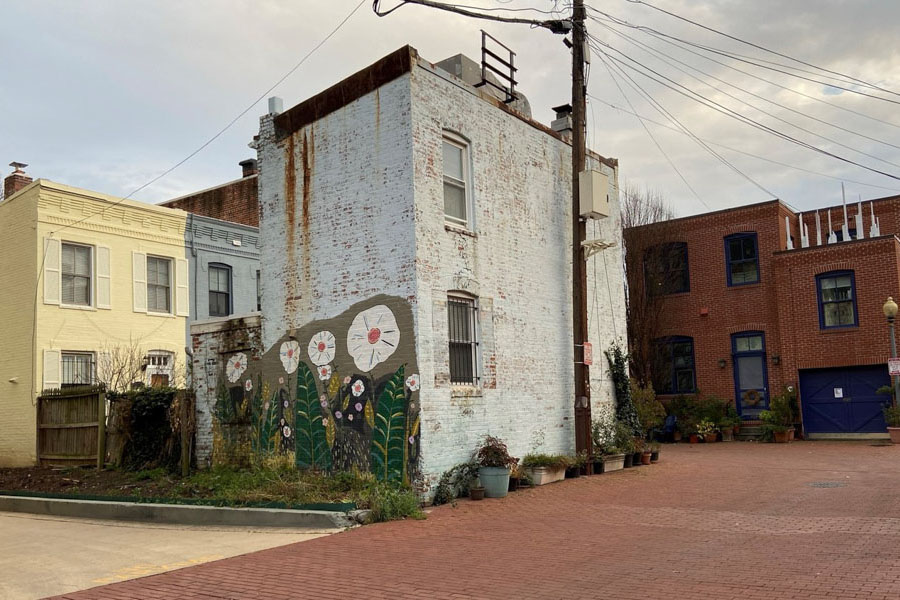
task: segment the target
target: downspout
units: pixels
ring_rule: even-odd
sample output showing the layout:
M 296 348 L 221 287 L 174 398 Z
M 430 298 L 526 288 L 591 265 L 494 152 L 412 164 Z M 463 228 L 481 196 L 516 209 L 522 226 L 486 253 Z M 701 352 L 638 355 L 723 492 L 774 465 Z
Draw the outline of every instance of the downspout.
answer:
M 193 314 L 195 318 L 198 314 L 199 308 L 197 296 L 197 280 L 198 276 L 197 253 L 195 246 L 194 221 L 194 213 L 188 213 L 189 227 L 189 243 L 190 253 L 193 260 L 191 261 L 193 265 L 192 272 L 193 279 L 192 286 L 192 290 L 194 310 Z M 188 342 L 190 342 L 190 317 L 188 320 Z

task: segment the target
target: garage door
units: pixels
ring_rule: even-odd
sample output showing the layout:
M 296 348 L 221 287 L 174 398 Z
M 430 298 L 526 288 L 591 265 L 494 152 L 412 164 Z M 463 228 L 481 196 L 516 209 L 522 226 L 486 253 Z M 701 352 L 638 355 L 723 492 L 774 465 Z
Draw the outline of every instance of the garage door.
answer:
M 800 371 L 800 397 L 803 409 L 804 430 L 808 433 L 882 433 L 887 430 L 882 411 L 882 406 L 891 401 L 888 395 L 876 394 L 876 389 L 891 384 L 886 365 Z

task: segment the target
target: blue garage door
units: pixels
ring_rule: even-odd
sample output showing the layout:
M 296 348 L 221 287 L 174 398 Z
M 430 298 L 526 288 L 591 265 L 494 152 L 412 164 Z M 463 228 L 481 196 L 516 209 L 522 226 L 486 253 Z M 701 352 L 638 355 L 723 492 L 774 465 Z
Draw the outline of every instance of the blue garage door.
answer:
M 876 389 L 891 384 L 886 365 L 800 371 L 800 397 L 803 409 L 804 430 L 809 433 L 883 433 L 887 428 L 882 413 L 882 406 L 891 401 L 888 395 L 876 394 Z

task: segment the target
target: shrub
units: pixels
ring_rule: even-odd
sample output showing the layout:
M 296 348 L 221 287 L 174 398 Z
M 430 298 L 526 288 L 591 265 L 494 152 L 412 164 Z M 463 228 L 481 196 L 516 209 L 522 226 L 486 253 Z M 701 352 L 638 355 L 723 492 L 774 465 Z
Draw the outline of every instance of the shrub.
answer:
M 623 422 L 632 429 L 632 437 L 643 435 L 641 425 L 631 397 L 631 384 L 627 372 L 628 356 L 618 344 L 614 344 L 605 352 L 610 368 L 610 373 L 614 386 L 616 402 L 616 419 Z
M 496 436 L 485 435 L 479 447 L 476 452 L 475 459 L 479 466 L 488 467 L 511 468 L 518 464 L 518 459 L 510 456 L 506 444 Z
M 618 454 L 620 451 L 616 444 L 616 421 L 605 418 L 599 418 L 592 421 L 592 443 L 595 454 L 605 455 Z
M 631 396 L 636 412 L 639 421 L 642 426 L 642 430 L 645 437 L 649 435 L 653 430 L 662 426 L 666 416 L 666 411 L 662 404 L 656 398 L 655 390 L 649 385 L 642 387 L 636 380 L 630 379 L 630 388 Z
M 717 433 L 718 430 L 713 422 L 708 420 L 703 420 L 698 424 L 696 432 L 699 436 L 703 436 Z
M 372 522 L 382 522 L 396 520 L 405 518 L 424 519 L 425 515 L 421 510 L 418 497 L 412 490 L 384 483 L 377 483 L 364 491 L 358 505 L 369 508 L 372 512 Z
M 522 466 L 528 468 L 538 468 L 542 467 L 559 469 L 560 468 L 567 468 L 573 465 L 573 459 L 567 455 L 535 454 L 528 454 L 522 460 Z
M 885 419 L 888 427 L 900 427 L 900 406 L 887 405 L 883 409 Z
M 617 421 L 615 431 L 615 445 L 621 453 L 631 453 L 635 452 L 635 437 L 634 439 L 632 428 L 626 424 L 620 421 Z
M 445 504 L 452 501 L 461 496 L 467 495 L 470 487 L 477 478 L 479 465 L 474 462 L 469 462 L 456 465 L 447 471 L 443 473 L 439 481 L 432 501 L 434 505 Z

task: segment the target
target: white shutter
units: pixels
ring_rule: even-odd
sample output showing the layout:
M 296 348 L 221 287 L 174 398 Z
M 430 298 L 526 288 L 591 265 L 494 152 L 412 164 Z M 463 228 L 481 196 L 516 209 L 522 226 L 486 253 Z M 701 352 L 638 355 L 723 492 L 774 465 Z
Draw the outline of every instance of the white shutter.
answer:
M 61 283 L 61 245 L 58 239 L 47 237 L 45 240 L 45 255 L 43 260 L 44 266 L 43 278 L 44 280 L 44 303 L 60 305 Z
M 147 312 L 147 257 L 145 253 L 133 252 L 133 312 Z
M 189 275 L 188 260 L 177 258 L 175 273 L 176 286 L 175 303 L 177 316 L 190 316 L 189 312 L 190 308 L 189 303 L 189 289 L 188 285 Z
M 110 248 L 103 246 L 96 246 L 96 295 L 96 307 L 99 309 L 111 309 L 111 287 Z
M 61 383 L 61 352 L 58 350 L 44 350 L 43 357 L 43 384 L 42 389 L 55 389 L 60 387 Z

